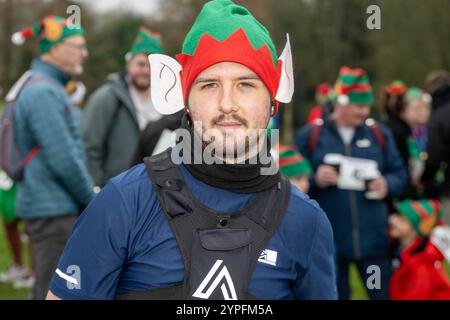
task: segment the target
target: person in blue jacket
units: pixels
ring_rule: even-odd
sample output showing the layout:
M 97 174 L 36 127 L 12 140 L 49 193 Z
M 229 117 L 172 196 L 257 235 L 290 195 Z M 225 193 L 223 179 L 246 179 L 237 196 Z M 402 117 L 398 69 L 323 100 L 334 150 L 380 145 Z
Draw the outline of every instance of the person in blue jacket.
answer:
M 16 206 L 16 214 L 25 221 L 26 229 L 32 240 L 33 269 L 36 279 L 32 295 L 33 299 L 45 299 L 50 281 L 62 251 L 77 217 L 94 196 L 93 182 L 88 172 L 83 146 L 81 140 L 76 112 L 65 91 L 65 84 L 70 80 L 71 76 L 78 75 L 83 72 L 83 63 L 88 56 L 83 28 L 61 17 L 47 16 L 41 21 L 35 23 L 32 28 L 25 28 L 22 32 L 16 33 L 13 38 L 18 45 L 31 35 L 39 37 L 40 57 L 32 61 L 31 70 L 20 79 L 27 79 L 16 100 L 15 115 L 15 135 L 19 149 L 28 159 L 17 195 Z
M 349 264 L 355 263 L 372 299 L 387 299 L 391 265 L 389 253 L 388 227 L 386 197 L 395 197 L 401 195 L 408 180 L 406 170 L 396 148 L 391 131 L 368 118 L 373 97 L 368 77 L 364 70 L 341 67 L 335 89 L 335 110 L 330 120 L 301 128 L 295 137 L 295 144 L 310 161 L 314 171 L 310 179 L 310 196 L 318 202 L 327 214 L 332 224 L 337 248 L 338 278 L 339 299 L 350 299 L 349 277 Z
M 229 300 L 251 298 L 266 299 L 337 299 L 333 257 L 333 237 L 330 223 L 319 206 L 294 187 L 277 171 L 272 174 L 263 174 L 263 161 L 232 163 L 242 157 L 248 160 L 254 149 L 254 145 L 248 145 L 248 152 L 239 153 L 223 138 L 229 133 L 238 142 L 243 136 L 239 129 L 260 129 L 265 136 L 271 112 L 275 114 L 279 100 L 289 101 L 292 95 L 287 88 L 292 84 L 277 86 L 290 78 L 277 64 L 292 62 L 288 53 L 275 62 L 275 48 L 267 30 L 244 8 L 228 0 L 217 0 L 206 3 L 185 40 L 182 54 L 177 56 L 181 66 L 171 57 L 150 54 L 151 67 L 162 89 L 167 79 L 167 94 L 163 91 L 161 101 L 153 101 L 156 109 L 172 114 L 185 107 L 178 104 L 185 96 L 188 105 L 181 127 L 208 146 L 209 138 L 198 133 L 203 128 L 216 130 L 215 139 L 237 153 L 222 164 L 193 163 L 187 160 L 192 150 L 173 154 L 176 148 L 145 159 L 145 164 L 140 164 L 111 179 L 87 208 L 78 220 L 51 282 L 48 299 L 223 299 Z M 180 82 L 177 74 L 169 71 L 182 68 Z

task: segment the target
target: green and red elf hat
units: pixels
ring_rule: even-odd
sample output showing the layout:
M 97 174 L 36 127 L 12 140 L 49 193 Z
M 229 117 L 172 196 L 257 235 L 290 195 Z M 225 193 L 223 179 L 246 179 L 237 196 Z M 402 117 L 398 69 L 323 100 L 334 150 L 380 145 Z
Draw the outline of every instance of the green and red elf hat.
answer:
M 406 93 L 408 88 L 406 86 L 404 82 L 399 80 L 396 80 L 394 81 L 385 88 L 386 92 L 391 95 L 401 95 Z
M 159 54 L 163 52 L 161 45 L 161 34 L 157 33 L 150 30 L 144 26 L 140 26 L 138 33 L 129 52 L 125 55 L 126 61 L 139 53 L 147 53 L 149 54 L 154 53 Z
M 296 147 L 291 145 L 279 145 L 279 159 L 278 157 L 279 164 L 279 168 L 282 174 L 289 178 L 294 178 L 313 173 L 312 172 L 312 169 L 308 160 L 302 156 Z
M 176 112 L 184 108 L 192 83 L 202 71 L 215 64 L 222 62 L 235 62 L 244 65 L 256 73 L 266 86 L 272 97 L 276 114 L 279 102 L 286 103 L 290 102 L 293 94 L 293 81 L 292 58 L 290 49 L 289 38 L 284 50 L 279 59 L 277 59 L 275 46 L 268 31 L 246 8 L 236 5 L 230 0 L 213 0 L 205 4 L 183 43 L 182 52 L 176 56 L 179 64 L 157 55 L 150 55 L 149 59 L 152 67 L 152 82 L 159 83 L 156 86 L 152 85 L 152 97 L 156 109 L 165 114 Z M 173 98 L 173 104 L 167 94 L 178 95 L 178 83 L 173 83 L 174 75 L 176 82 L 180 81 L 182 98 Z M 164 72 L 167 77 L 167 84 L 163 82 Z
M 432 100 L 431 95 L 429 94 L 417 87 L 410 87 L 407 91 L 405 97 L 406 104 L 416 99 L 418 99 L 422 101 L 427 104 L 431 104 Z
M 408 219 L 419 236 L 424 237 L 429 236 L 433 228 L 438 225 L 442 225 L 442 218 L 444 213 L 438 200 L 433 199 L 411 200 L 407 199 L 399 202 L 395 205 L 397 210 Z
M 354 69 L 344 66 L 342 66 L 339 72 L 338 78 L 335 84 L 334 91 L 334 95 L 333 100 L 341 105 L 346 105 L 350 103 L 371 105 L 373 101 L 373 95 L 372 88 L 369 82 L 369 78 L 365 70 L 358 68 Z
M 62 17 L 49 15 L 45 17 L 40 21 L 36 22 L 30 27 L 26 27 L 20 31 L 13 34 L 11 38 L 12 42 L 16 45 L 23 45 L 27 39 L 33 36 L 38 38 L 39 44 L 39 54 L 42 55 L 48 52 L 53 46 L 74 35 L 84 35 L 85 33 L 84 29 L 79 25 L 74 24 L 70 21 Z

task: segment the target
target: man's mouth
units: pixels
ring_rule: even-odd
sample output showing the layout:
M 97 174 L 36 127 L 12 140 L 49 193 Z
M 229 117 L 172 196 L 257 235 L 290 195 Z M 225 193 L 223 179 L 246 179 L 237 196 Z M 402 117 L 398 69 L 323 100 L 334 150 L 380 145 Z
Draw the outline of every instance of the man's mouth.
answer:
M 218 129 L 225 130 L 235 130 L 240 128 L 244 125 L 243 124 L 239 122 L 229 121 L 222 121 L 224 122 L 219 122 L 215 125 Z

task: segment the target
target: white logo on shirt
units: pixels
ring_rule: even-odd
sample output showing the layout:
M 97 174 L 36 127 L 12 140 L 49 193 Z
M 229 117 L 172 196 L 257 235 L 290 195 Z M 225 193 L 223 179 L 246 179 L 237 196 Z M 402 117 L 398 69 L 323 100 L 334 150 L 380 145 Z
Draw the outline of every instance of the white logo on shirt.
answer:
M 263 250 L 258 260 L 258 262 L 260 262 L 274 266 L 276 266 L 277 256 L 277 252 L 272 250 L 266 249 L 264 250 Z
M 67 268 L 66 273 L 63 273 L 60 269 L 56 269 L 56 274 L 67 282 L 66 284 L 68 289 L 72 290 L 75 289 L 81 289 L 81 271 L 79 266 L 77 265 L 69 265 Z
M 371 144 L 370 140 L 366 139 L 360 139 L 362 140 L 357 140 L 356 142 L 356 146 L 360 148 L 367 148 L 371 146 Z
M 224 265 L 209 287 L 205 292 L 206 287 L 223 262 L 223 260 L 217 260 L 205 278 L 201 283 L 197 290 L 194 292 L 193 297 L 204 299 L 208 299 L 217 287 L 222 281 L 222 278 L 225 282 L 220 287 L 222 293 L 225 300 L 237 300 L 237 296 L 232 278 L 226 266 Z M 228 284 L 228 290 L 226 289 Z

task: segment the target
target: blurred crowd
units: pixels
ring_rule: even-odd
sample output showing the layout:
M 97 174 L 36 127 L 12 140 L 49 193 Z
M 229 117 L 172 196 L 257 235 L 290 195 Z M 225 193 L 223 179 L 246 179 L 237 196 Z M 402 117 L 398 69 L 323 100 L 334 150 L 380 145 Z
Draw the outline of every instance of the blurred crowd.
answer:
M 339 298 L 350 299 L 349 266 L 355 264 L 365 285 L 370 281 L 369 266 L 380 267 L 380 279 L 368 293 L 371 299 L 450 299 L 450 285 L 445 273 L 444 260 L 450 258 L 449 249 L 450 195 L 450 77 L 447 71 L 431 71 L 420 88 L 397 79 L 384 87 L 379 106 L 382 115 L 380 119 L 369 118 L 375 98 L 366 70 L 343 66 L 338 72 L 335 84 L 319 83 L 316 92 L 316 105 L 312 108 L 306 124 L 295 133 L 292 144 L 281 144 L 274 147 L 280 169 L 299 189 L 318 202 L 333 226 Z M 183 111 L 169 117 L 158 113 L 152 105 L 148 54 L 162 52 L 159 35 L 142 26 L 123 61 L 127 72 L 112 74 L 86 99 L 83 84 L 70 78 L 82 73 L 88 54 L 83 29 L 70 29 L 62 18 L 50 16 L 14 35 L 13 39 L 18 45 L 32 36 L 38 37 L 40 44 L 40 56 L 32 61 L 30 72 L 23 75 L 7 95 L 5 109 L 14 111 L 14 143 L 23 156 L 21 168 L 12 168 L 13 156 L 2 151 L 4 172 L 0 175 L 0 206 L 11 256 L 11 266 L 0 274 L 0 283 L 14 283 L 15 288 L 32 288 L 32 299 L 45 299 L 51 277 L 77 218 L 108 180 L 169 145 L 171 132 L 179 127 Z M 32 265 L 25 266 L 22 250 L 24 232 L 28 241 Z M 271 129 L 277 129 L 277 119 L 273 119 Z M 43 86 L 50 86 L 52 90 L 41 90 Z M 22 220 L 26 230 L 20 229 Z

